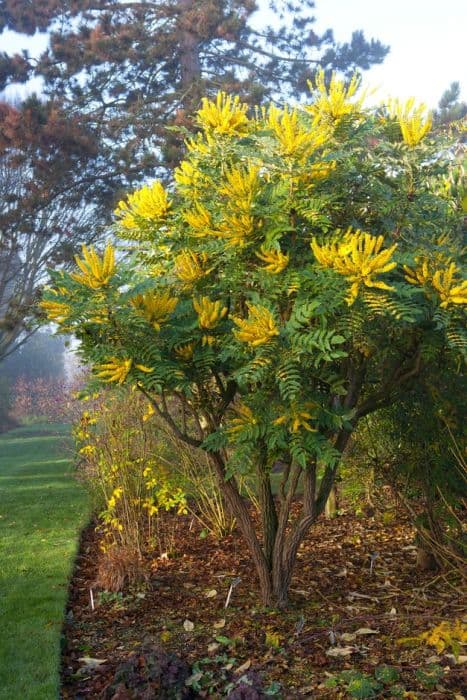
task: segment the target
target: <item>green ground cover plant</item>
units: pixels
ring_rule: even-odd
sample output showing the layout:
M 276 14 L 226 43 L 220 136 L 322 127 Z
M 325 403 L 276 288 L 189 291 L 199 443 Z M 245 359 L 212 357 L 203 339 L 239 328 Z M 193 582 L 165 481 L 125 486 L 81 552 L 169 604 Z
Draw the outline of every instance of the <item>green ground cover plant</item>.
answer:
M 35 425 L 14 430 L 0 437 L 0 699 L 47 700 L 58 697 L 60 642 L 69 577 L 72 569 L 80 531 L 90 515 L 85 490 L 74 480 L 67 454 L 66 440 L 69 429 L 66 425 L 45 426 Z

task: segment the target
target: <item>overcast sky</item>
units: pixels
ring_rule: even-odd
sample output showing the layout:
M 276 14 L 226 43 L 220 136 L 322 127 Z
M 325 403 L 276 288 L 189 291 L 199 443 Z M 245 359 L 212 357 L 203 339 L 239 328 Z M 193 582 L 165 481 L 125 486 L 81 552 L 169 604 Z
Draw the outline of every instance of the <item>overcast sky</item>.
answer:
M 466 101 L 467 76 L 466 65 L 467 0 L 315 0 L 316 30 L 320 32 L 331 27 L 338 42 L 349 40 L 354 29 L 363 29 L 367 38 L 376 38 L 391 46 L 390 53 L 381 66 L 375 66 L 365 74 L 365 84 L 380 88 L 373 99 L 378 102 L 388 95 L 404 98 L 413 96 L 432 107 L 436 106 L 444 90 L 454 81 L 461 82 L 462 96 Z M 48 37 L 41 35 L 26 40 L 8 31 L 0 36 L 0 48 L 10 53 L 27 46 L 36 53 L 46 46 Z M 267 23 L 267 13 L 263 13 L 256 18 L 259 24 Z M 262 5 L 267 5 L 266 0 L 260 0 Z

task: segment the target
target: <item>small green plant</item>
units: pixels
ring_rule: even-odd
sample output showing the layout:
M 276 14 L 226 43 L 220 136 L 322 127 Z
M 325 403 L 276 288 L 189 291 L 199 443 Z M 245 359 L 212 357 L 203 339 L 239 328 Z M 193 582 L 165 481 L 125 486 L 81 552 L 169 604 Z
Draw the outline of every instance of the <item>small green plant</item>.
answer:
M 123 596 L 121 592 L 107 591 L 99 591 L 97 598 L 98 605 L 111 605 L 117 609 L 122 609 L 124 606 Z
M 444 675 L 443 670 L 438 664 L 434 663 L 422 668 L 417 670 L 415 674 L 417 680 L 424 689 L 430 690 L 434 689 Z
M 386 665 L 381 665 L 376 668 L 374 674 L 377 681 L 386 685 L 392 683 L 394 683 L 399 680 L 400 675 L 396 668 Z

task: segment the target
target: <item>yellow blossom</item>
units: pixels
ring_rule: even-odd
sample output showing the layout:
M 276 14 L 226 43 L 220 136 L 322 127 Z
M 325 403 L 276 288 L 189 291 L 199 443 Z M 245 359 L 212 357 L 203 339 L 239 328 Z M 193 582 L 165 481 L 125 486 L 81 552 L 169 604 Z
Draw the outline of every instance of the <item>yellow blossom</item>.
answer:
M 304 108 L 312 114 L 316 123 L 322 122 L 327 123 L 337 123 L 344 117 L 357 114 L 361 111 L 362 105 L 365 97 L 364 93 L 357 101 L 351 101 L 359 88 L 360 82 L 358 76 L 354 75 L 347 87 L 344 81 L 338 79 L 334 73 L 332 74 L 329 89 L 326 85 L 324 70 L 319 70 L 315 79 L 316 87 L 309 81 L 310 90 L 315 93 L 315 98 L 314 103 Z
M 411 284 L 418 285 L 422 286 L 430 282 L 432 278 L 432 274 L 430 270 L 428 261 L 424 258 L 415 269 L 411 268 L 405 265 L 403 267 L 405 274 L 405 279 Z
M 200 328 L 207 329 L 212 329 L 216 327 L 220 320 L 226 316 L 228 310 L 227 307 L 222 307 L 221 302 L 217 301 L 213 302 L 206 296 L 193 300 L 193 306 L 198 315 L 198 321 Z
M 180 189 L 192 192 L 193 195 L 197 193 L 202 183 L 202 179 L 199 171 L 189 160 L 185 160 L 180 163 L 179 167 L 175 169 L 174 176 L 175 181 Z
M 440 307 L 445 308 L 451 304 L 458 305 L 463 305 L 467 303 L 467 280 L 463 280 L 456 279 L 455 275 L 458 270 L 455 263 L 451 263 L 448 268 L 435 271 L 432 278 L 432 284 L 434 288 L 438 293 L 441 300 Z
M 300 122 L 297 108 L 290 110 L 286 105 L 283 111 L 271 104 L 267 114 L 267 124 L 274 133 L 279 143 L 279 149 L 282 154 L 287 157 L 293 156 L 300 159 L 305 159 L 315 150 L 325 143 L 329 133 L 327 129 L 316 129 L 312 130 L 304 128 Z
M 225 239 L 228 246 L 243 246 L 254 231 L 254 217 L 245 213 L 226 213 L 224 218 L 217 230 L 210 232 L 216 236 Z
M 371 235 L 357 230 L 353 232 L 349 229 L 341 242 L 334 242 L 321 246 L 313 239 L 311 246 L 316 259 L 321 266 L 332 269 L 344 276 L 352 283 L 349 291 L 348 304 L 353 304 L 359 293 L 361 286 L 376 288 L 391 291 L 393 288 L 374 277 L 396 268 L 396 263 L 390 260 L 398 244 L 383 250 L 384 237 Z
M 236 317 L 233 318 L 234 323 L 238 326 L 239 330 L 234 331 L 235 336 L 240 342 L 244 342 L 254 347 L 268 343 L 274 337 L 280 335 L 271 312 L 266 307 L 258 305 L 248 304 L 249 314 L 248 319 L 243 319 Z
M 212 233 L 213 226 L 211 214 L 202 204 L 195 202 L 195 208 L 185 212 L 183 216 L 185 221 L 192 229 L 192 235 L 199 237 L 203 237 Z
M 312 411 L 315 405 L 311 403 L 307 403 L 301 406 L 292 405 L 289 411 L 272 422 L 276 425 L 288 424 L 290 432 L 297 433 L 302 428 L 309 432 L 315 432 L 318 430 L 312 427 L 309 421 L 315 419 L 316 417 L 315 411 Z
M 176 307 L 178 300 L 176 297 L 171 297 L 169 290 L 162 292 L 150 292 L 136 295 L 131 301 L 132 306 L 136 309 L 137 313 L 142 316 L 153 326 L 156 331 L 159 331 L 161 324 L 165 322 Z
M 46 313 L 48 319 L 57 322 L 59 325 L 65 322 L 71 310 L 70 305 L 66 303 L 52 300 L 42 300 L 39 305 Z
M 203 253 L 199 254 L 189 250 L 185 250 L 175 257 L 175 273 L 180 280 L 189 285 L 194 283 L 205 275 L 207 271 L 203 266 L 207 261 L 207 255 Z
M 249 125 L 249 121 L 246 113 L 249 105 L 241 103 L 238 96 L 233 97 L 221 91 L 217 95 L 215 103 L 207 98 L 202 98 L 202 107 L 197 114 L 197 123 L 206 131 L 211 131 L 219 134 L 232 136 L 246 133 Z
M 102 378 L 105 382 L 112 382 L 117 381 L 120 385 L 124 382 L 132 366 L 132 359 L 123 359 L 112 357 L 105 363 L 96 366 L 95 369 L 99 370 L 95 376 Z
M 225 195 L 228 199 L 228 203 L 231 208 L 245 213 L 249 213 L 251 209 L 254 199 L 260 189 L 259 166 L 252 166 L 247 169 L 236 167 L 226 172 L 224 181 L 219 191 L 221 195 Z
M 148 402 L 146 410 L 143 416 L 143 421 L 145 422 L 151 418 L 151 416 L 155 414 L 155 410 L 152 404 L 153 403 Z M 143 476 L 147 476 L 146 475 L 143 471 Z M 146 470 L 147 469 L 143 470 L 146 471 Z
M 431 113 L 427 112 L 426 105 L 422 104 L 415 106 L 415 100 L 413 97 L 408 99 L 405 103 L 401 103 L 397 100 L 390 102 L 388 106 L 391 114 L 396 116 L 399 124 L 403 140 L 408 145 L 413 147 L 419 144 L 426 134 L 430 131 L 432 123 Z
M 193 342 L 182 345 L 175 348 L 175 353 L 181 360 L 186 362 L 192 359 L 195 345 L 196 343 Z
M 171 204 L 166 191 L 159 181 L 155 181 L 153 184 L 145 186 L 127 196 L 127 201 L 120 201 L 114 212 L 116 216 L 120 218 L 119 224 L 126 229 L 137 229 L 141 222 L 147 223 L 156 222 L 160 222 L 164 220 L 170 208 Z
M 235 436 L 248 426 L 252 426 L 257 424 L 257 420 L 254 415 L 252 411 L 249 407 L 244 404 L 238 404 L 235 408 L 236 413 L 236 417 L 231 420 L 230 425 L 228 429 L 228 433 Z
M 82 250 L 83 260 L 75 255 L 75 260 L 82 273 L 71 273 L 71 277 L 77 282 L 94 290 L 100 289 L 108 284 L 115 272 L 115 252 L 113 246 L 108 244 L 101 259 L 95 251 L 92 245 L 88 249 L 86 245 L 82 245 Z
M 281 250 L 271 249 L 267 249 L 265 246 L 261 246 L 260 251 L 255 253 L 257 257 L 266 263 L 264 270 L 272 274 L 277 274 L 283 271 L 287 267 L 289 260 L 289 255 L 281 253 Z

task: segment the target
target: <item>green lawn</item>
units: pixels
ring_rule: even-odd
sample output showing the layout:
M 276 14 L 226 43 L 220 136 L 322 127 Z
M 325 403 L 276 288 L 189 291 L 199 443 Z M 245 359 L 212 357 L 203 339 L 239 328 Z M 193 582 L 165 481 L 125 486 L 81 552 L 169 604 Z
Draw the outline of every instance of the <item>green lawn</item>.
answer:
M 0 436 L 0 700 L 53 700 L 58 697 L 59 679 L 60 637 L 69 578 L 75 557 L 79 533 L 89 516 L 86 494 L 73 477 L 67 441 L 68 427 L 61 425 L 47 427 L 48 435 L 41 426 L 32 425 Z

